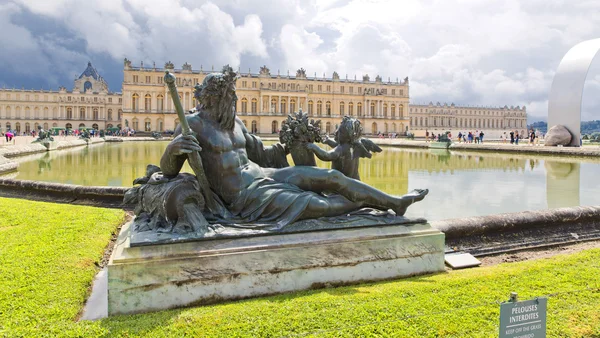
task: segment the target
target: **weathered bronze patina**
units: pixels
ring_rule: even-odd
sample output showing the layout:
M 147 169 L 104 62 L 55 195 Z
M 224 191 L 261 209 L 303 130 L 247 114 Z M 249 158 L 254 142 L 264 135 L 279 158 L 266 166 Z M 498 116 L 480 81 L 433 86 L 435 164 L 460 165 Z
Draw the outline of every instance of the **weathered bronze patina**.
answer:
M 236 100 L 235 81 L 237 77 L 231 68 L 226 66 L 222 72 L 207 75 L 202 84 L 196 87 L 195 97 L 200 103 L 192 113 L 184 116 L 184 120 L 189 124 L 189 132 L 177 127 L 174 138 L 165 150 L 158 169 L 148 175 L 145 185 L 162 185 L 166 189 L 181 189 L 186 191 L 180 199 L 178 194 L 166 194 L 161 198 L 155 198 L 162 188 L 135 187 L 128 195 L 128 201 L 138 201 L 137 215 L 146 215 L 138 218 L 147 222 L 134 225 L 134 232 L 144 230 L 165 233 L 184 230 L 193 233 L 191 237 L 198 238 L 231 233 L 252 234 L 259 230 L 272 232 L 293 230 L 295 224 L 308 224 L 302 220 L 328 219 L 321 228 L 328 228 L 328 223 L 340 228 L 346 222 L 352 226 L 360 225 L 349 213 L 363 213 L 370 219 L 376 215 L 385 218 L 393 217 L 395 224 L 421 222 L 425 220 L 411 220 L 401 217 L 412 203 L 422 200 L 429 190 L 415 190 L 403 196 L 392 196 L 355 179 L 345 176 L 342 172 L 310 166 L 289 166 L 286 157 L 288 148 L 280 144 L 265 147 L 260 138 L 250 133 L 235 113 Z M 202 194 L 193 194 L 179 186 L 190 187 L 189 174 L 179 174 L 186 159 L 190 162 L 197 178 L 206 177 L 193 183 Z M 178 212 L 171 213 L 158 205 L 178 205 Z M 168 74 L 165 82 L 174 85 L 173 74 Z M 310 222 L 310 230 L 319 229 L 318 222 Z M 165 222 L 154 220 L 156 216 L 164 218 Z M 199 205 L 199 196 L 204 196 L 204 201 Z M 350 170 L 351 176 L 357 176 L 357 172 Z M 340 140 L 341 146 L 345 147 L 345 140 Z M 199 156 L 200 164 L 194 163 Z M 177 222 L 183 222 L 183 226 L 178 226 Z M 392 210 L 396 216 L 387 211 Z M 209 223 L 203 221 L 202 215 Z

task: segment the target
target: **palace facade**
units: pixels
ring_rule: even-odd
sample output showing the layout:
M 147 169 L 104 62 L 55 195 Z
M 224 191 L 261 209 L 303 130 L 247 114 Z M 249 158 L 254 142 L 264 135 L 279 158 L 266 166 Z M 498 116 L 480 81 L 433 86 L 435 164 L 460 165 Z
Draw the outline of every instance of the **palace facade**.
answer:
M 106 82 L 89 62 L 87 67 L 81 75 L 75 80 L 73 89 L 69 91 L 64 87 L 60 87 L 58 91 L 44 90 L 0 89 L 0 130 L 4 131 L 11 130 L 28 133 L 40 126 L 47 130 L 51 128 L 63 128 L 67 129 L 88 128 L 103 129 L 120 126 L 122 99 L 121 93 L 110 92 Z
M 458 106 L 453 103 L 449 105 L 446 103 L 442 104 L 438 102 L 434 104 L 431 102 L 426 105 L 411 104 L 409 109 L 410 121 L 410 130 L 420 137 L 425 135 L 427 131 L 436 135 L 449 131 L 452 133 L 453 137 L 460 132 L 466 133 L 470 132 L 481 131 L 489 138 L 496 138 L 503 134 L 512 131 L 518 131 L 520 135 L 526 135 L 527 129 L 527 118 L 526 107 L 513 106 L 495 107 Z
M 295 75 L 272 74 L 265 65 L 258 73 L 241 72 L 236 84 L 238 99 L 236 109 L 238 115 L 250 132 L 261 134 L 276 134 L 289 113 L 302 109 L 315 119 L 320 119 L 323 131 L 331 134 L 344 115 L 353 116 L 360 120 L 366 134 L 413 132 L 418 138 L 428 131 L 437 134 L 449 131 L 453 133 L 483 130 L 489 138 L 511 130 L 518 130 L 521 135 L 526 133 L 527 116 L 525 107 L 479 107 L 448 104 L 409 105 L 409 80 L 384 81 L 379 75 L 372 81 L 368 75 L 364 75 L 361 80 L 342 78 L 334 71 L 331 77 L 309 77 L 304 69 L 297 70 Z M 216 70 L 193 70 L 191 64 L 185 63 L 179 70 L 169 61 L 161 68 L 156 67 L 132 66 L 131 61 L 125 59 L 122 93 L 110 92 L 107 84 L 90 62 L 81 75 L 75 80 L 72 91 L 60 86 L 59 91 L 0 89 L 0 130 L 14 130 L 18 132 L 29 132 L 41 125 L 44 129 L 57 128 L 132 128 L 138 131 L 173 131 L 179 123 L 167 86 L 163 83 L 164 71 L 168 69 L 176 75 L 179 94 L 184 110 L 191 110 L 198 104 L 194 98 L 194 85 L 202 82 L 205 76 Z
M 264 65 L 258 74 L 241 72 L 236 84 L 238 100 L 236 110 L 239 117 L 252 133 L 267 134 L 277 133 L 289 113 L 301 109 L 316 119 L 320 119 L 324 133 L 332 133 L 343 116 L 347 115 L 357 117 L 362 123 L 367 133 L 388 132 L 400 132 L 408 130 L 408 109 L 409 95 L 408 78 L 400 82 L 383 81 L 378 75 L 373 82 L 367 74 L 360 80 L 342 79 L 335 71 L 331 78 L 307 77 L 305 69 L 299 69 L 294 76 L 288 75 L 274 74 Z M 143 131 L 160 130 L 173 130 L 179 122 L 172 103 L 168 89 L 163 82 L 164 70 L 168 69 L 176 75 L 179 93 L 184 110 L 192 109 L 196 104 L 193 93 L 195 84 L 201 83 L 206 75 L 214 71 L 193 70 L 191 64 L 185 63 L 181 69 L 174 69 L 173 63 L 167 62 L 163 68 L 149 67 L 134 67 L 127 58 L 124 63 L 123 104 L 123 119 L 134 129 Z

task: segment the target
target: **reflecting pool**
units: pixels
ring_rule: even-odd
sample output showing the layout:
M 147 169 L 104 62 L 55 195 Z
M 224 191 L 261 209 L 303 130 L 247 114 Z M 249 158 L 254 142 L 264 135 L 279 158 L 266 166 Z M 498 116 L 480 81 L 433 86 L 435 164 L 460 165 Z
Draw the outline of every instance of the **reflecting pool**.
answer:
M 389 193 L 401 195 L 414 188 L 430 188 L 430 194 L 425 200 L 410 207 L 407 216 L 421 216 L 432 220 L 581 205 L 600 205 L 600 196 L 596 193 L 600 187 L 600 160 L 587 158 L 556 157 L 527 155 L 462 152 L 450 152 L 443 150 L 384 148 L 383 153 L 375 154 L 371 160 L 361 159 L 360 178 L 369 184 Z M 158 164 L 168 142 L 125 142 L 121 143 L 107 143 L 69 150 L 44 153 L 14 159 L 20 163 L 18 172 L 6 175 L 13 178 L 87 185 L 130 186 L 135 178 L 144 176 L 147 163 Z M 329 163 L 319 162 L 320 167 L 329 167 Z M 192 172 L 186 165 L 185 170 Z

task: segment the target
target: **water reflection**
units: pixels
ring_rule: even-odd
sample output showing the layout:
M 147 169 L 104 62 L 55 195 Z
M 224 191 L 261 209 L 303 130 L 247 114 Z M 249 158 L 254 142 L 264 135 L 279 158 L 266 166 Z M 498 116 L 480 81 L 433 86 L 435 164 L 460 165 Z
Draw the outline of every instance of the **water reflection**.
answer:
M 595 192 L 600 186 L 600 181 L 596 174 L 600 168 L 600 161 L 595 159 L 581 159 L 507 154 L 460 152 L 437 150 L 386 148 L 382 153 L 374 154 L 372 159 L 361 159 L 360 176 L 367 183 L 390 194 L 402 195 L 415 188 L 429 188 L 431 192 L 427 198 L 409 209 L 408 216 L 426 217 L 431 220 L 580 205 L 598 205 L 600 201 Z M 130 186 L 135 178 L 144 176 L 146 164 L 158 164 L 167 142 L 133 142 L 129 143 L 112 143 L 93 145 L 89 147 L 34 155 L 15 159 L 20 163 L 19 172 L 11 175 L 16 178 L 86 185 Z M 318 166 L 329 168 L 331 163 L 319 162 Z M 184 170 L 192 172 L 187 165 Z M 580 194 L 586 198 L 580 200 Z

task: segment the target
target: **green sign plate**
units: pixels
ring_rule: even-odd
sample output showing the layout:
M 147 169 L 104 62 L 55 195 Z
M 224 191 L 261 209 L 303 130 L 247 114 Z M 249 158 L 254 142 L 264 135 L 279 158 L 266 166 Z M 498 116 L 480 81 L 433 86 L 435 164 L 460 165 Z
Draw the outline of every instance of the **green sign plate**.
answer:
M 537 298 L 537 299 L 519 302 L 510 302 L 502 303 L 500 309 L 500 327 L 499 338 L 542 338 L 546 337 L 547 298 Z

